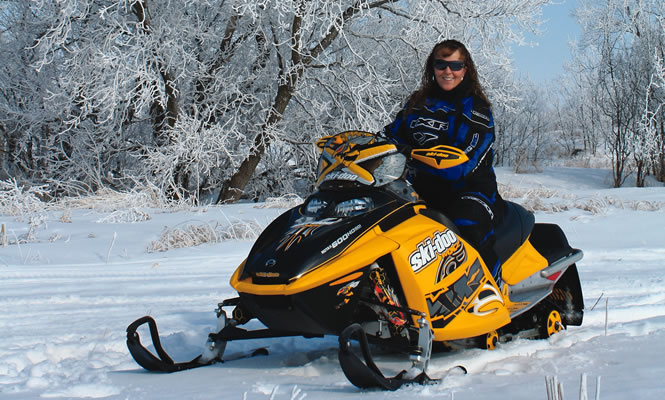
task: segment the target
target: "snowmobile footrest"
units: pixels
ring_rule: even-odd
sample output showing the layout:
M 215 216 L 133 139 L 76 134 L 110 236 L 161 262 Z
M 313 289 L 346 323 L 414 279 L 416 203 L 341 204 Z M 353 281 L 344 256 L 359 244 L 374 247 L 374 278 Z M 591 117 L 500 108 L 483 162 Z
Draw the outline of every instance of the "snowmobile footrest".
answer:
M 353 324 L 345 328 L 339 337 L 339 359 L 343 372 L 352 384 L 360 388 L 377 388 L 394 391 L 406 384 L 411 384 L 415 383 L 422 384 L 432 383 L 436 381 L 427 376 L 425 372 L 422 372 L 413 378 L 406 378 L 406 371 L 401 372 L 393 378 L 386 378 L 381 372 L 374 362 L 369 349 L 369 346 L 365 332 L 361 325 L 357 324 Z M 351 351 L 350 339 L 357 339 L 364 359 L 364 362 Z
M 201 362 L 201 356 L 198 356 L 194 359 L 188 362 L 177 363 L 172 360 L 163 348 L 160 341 L 156 323 L 152 317 L 147 316 L 138 319 L 128 326 L 127 331 L 127 345 L 130 352 L 135 361 L 146 370 L 158 372 L 173 372 L 196 368 L 212 364 L 218 360 L 214 359 L 206 362 Z M 141 344 L 140 337 L 137 330 L 140 326 L 147 323 L 148 325 L 153 345 L 158 356 L 156 356 L 148 350 Z

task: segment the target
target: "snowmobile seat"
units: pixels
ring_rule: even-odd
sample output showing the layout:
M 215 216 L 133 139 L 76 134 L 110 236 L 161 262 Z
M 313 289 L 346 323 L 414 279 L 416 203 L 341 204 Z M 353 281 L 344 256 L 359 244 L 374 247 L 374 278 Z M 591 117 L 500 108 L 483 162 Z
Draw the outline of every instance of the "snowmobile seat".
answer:
M 508 260 L 513 253 L 526 241 L 534 227 L 535 223 L 535 218 L 533 214 L 520 205 L 509 201 L 504 200 L 505 206 L 504 217 L 499 226 L 495 228 L 496 241 L 494 247 L 496 253 L 502 262 Z

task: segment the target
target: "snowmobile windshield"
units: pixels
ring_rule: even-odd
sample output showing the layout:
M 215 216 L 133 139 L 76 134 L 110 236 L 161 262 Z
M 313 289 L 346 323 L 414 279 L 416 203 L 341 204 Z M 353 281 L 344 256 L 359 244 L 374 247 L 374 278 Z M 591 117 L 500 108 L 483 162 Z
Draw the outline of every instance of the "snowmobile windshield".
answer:
M 317 179 L 316 186 L 320 189 L 348 189 L 366 186 L 379 187 L 390 183 L 402 177 L 406 163 L 406 157 L 398 152 L 394 145 L 367 132 L 351 131 L 320 139 L 317 144 L 321 152 L 317 170 Z

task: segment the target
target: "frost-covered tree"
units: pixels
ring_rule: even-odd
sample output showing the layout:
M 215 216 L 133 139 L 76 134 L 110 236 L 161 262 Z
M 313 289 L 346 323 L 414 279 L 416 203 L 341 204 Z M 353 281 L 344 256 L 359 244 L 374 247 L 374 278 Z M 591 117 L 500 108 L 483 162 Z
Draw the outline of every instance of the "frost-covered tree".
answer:
M 2 2 L 4 30 L 0 39 L 1 51 L 11 62 L 0 76 L 4 96 L 0 107 L 4 145 L 9 146 L 10 131 L 31 163 L 24 166 L 9 156 L 3 158 L 6 168 L 34 180 L 73 181 L 91 189 L 109 185 L 122 188 L 148 179 L 174 198 L 234 200 L 303 189 L 310 184 L 315 158 L 312 142 L 318 137 L 349 128 L 377 130 L 390 121 L 408 93 L 417 86 L 425 56 L 436 42 L 445 38 L 456 38 L 469 45 L 493 102 L 502 104 L 516 99 L 505 77 L 510 76 L 509 44 L 523 39 L 520 32 L 538 26 L 541 8 L 551 0 L 503 0 L 485 1 L 451 0 L 172 0 L 24 0 Z M 25 84 L 11 84 L 19 75 Z
M 655 29 L 657 39 L 659 44 L 652 49 L 653 54 L 646 54 L 647 57 L 651 56 L 653 63 L 653 69 L 646 92 L 644 109 L 641 122 L 641 126 L 645 135 L 644 143 L 648 145 L 644 150 L 649 157 L 653 175 L 660 181 L 665 182 L 665 15 L 661 14 L 656 19 L 658 23 Z
M 497 119 L 497 136 L 495 148 L 497 156 L 497 163 L 511 165 L 515 172 L 524 172 L 532 168 L 538 168 L 541 161 L 552 156 L 552 147 L 561 139 L 561 132 L 557 131 L 555 112 L 550 97 L 545 89 L 527 80 L 523 80 L 518 88 L 523 97 L 509 107 L 502 104 L 496 105 Z
M 39 60 L 39 55 L 35 47 L 35 41 L 38 36 L 48 29 L 49 23 L 38 15 L 40 11 L 31 9 L 25 2 L 15 1 L 0 2 L 0 76 L 0 178 L 5 179 L 10 176 L 25 177 L 30 176 L 44 167 L 39 158 L 42 145 L 47 138 L 58 131 L 57 112 L 49 107 L 47 97 L 58 71 L 53 65 L 45 66 L 40 73 L 33 67 Z
M 597 101 L 593 92 L 586 89 L 591 86 L 585 80 L 589 75 L 582 75 L 572 79 L 561 79 L 560 85 L 561 93 L 560 103 L 557 103 L 557 120 L 559 125 L 568 132 L 569 139 L 566 146 L 569 156 L 580 152 L 594 157 L 597 153 L 600 139 L 607 128 L 596 107 Z
M 665 11 L 664 2 L 657 0 L 586 0 L 577 11 L 577 16 L 583 27 L 584 34 L 576 60 L 578 79 L 585 82 L 601 118 L 609 121 L 611 129 L 606 130 L 605 141 L 612 159 L 615 186 L 620 186 L 631 172 L 635 172 L 638 186 L 644 185 L 647 172 L 653 169 L 652 160 L 663 157 L 662 148 L 658 143 L 659 139 L 647 126 L 653 126 L 654 121 L 648 114 L 659 107 L 653 103 L 660 97 L 654 93 L 654 77 L 656 65 L 652 54 L 663 54 L 662 16 Z

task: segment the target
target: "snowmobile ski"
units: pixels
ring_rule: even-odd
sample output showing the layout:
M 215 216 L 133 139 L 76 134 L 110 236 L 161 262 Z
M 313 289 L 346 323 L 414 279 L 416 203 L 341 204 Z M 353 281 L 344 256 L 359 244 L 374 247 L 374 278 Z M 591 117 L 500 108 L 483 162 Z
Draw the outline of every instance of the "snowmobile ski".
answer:
M 152 317 L 145 316 L 138 319 L 127 327 L 127 345 L 131 355 L 140 366 L 149 371 L 156 372 L 164 372 L 168 373 L 208 366 L 216 363 L 220 363 L 269 354 L 268 350 L 264 347 L 257 348 L 245 353 L 234 354 L 226 359 L 221 359 L 228 339 L 235 337 L 222 331 L 209 335 L 206 352 L 187 362 L 175 362 L 162 347 L 156 323 Z M 151 337 L 157 356 L 142 345 L 137 329 L 144 324 L 148 324 Z M 231 331 L 245 331 L 231 326 L 226 326 Z M 227 340 L 220 340 L 226 336 Z M 253 337 L 261 337 L 259 334 Z
M 386 390 L 394 391 L 406 384 L 433 384 L 439 381 L 436 379 L 431 379 L 424 371 L 417 368 L 402 371 L 394 377 L 390 378 L 385 377 L 375 363 L 371 355 L 365 332 L 360 324 L 352 324 L 345 329 L 339 336 L 339 361 L 343 371 L 348 380 L 354 385 L 360 388 L 378 388 Z M 351 351 L 351 338 L 357 339 L 364 359 L 364 362 Z
M 152 317 L 146 316 L 138 319 L 128 326 L 127 331 L 127 345 L 131 355 L 140 366 L 147 370 L 155 372 L 173 372 L 196 368 L 212 364 L 222 360 L 214 358 L 204 361 L 200 355 L 188 362 L 175 363 L 162 347 L 157 328 L 156 323 Z M 147 323 L 148 325 L 153 345 L 158 356 L 156 356 L 143 346 L 137 331 L 138 327 Z

